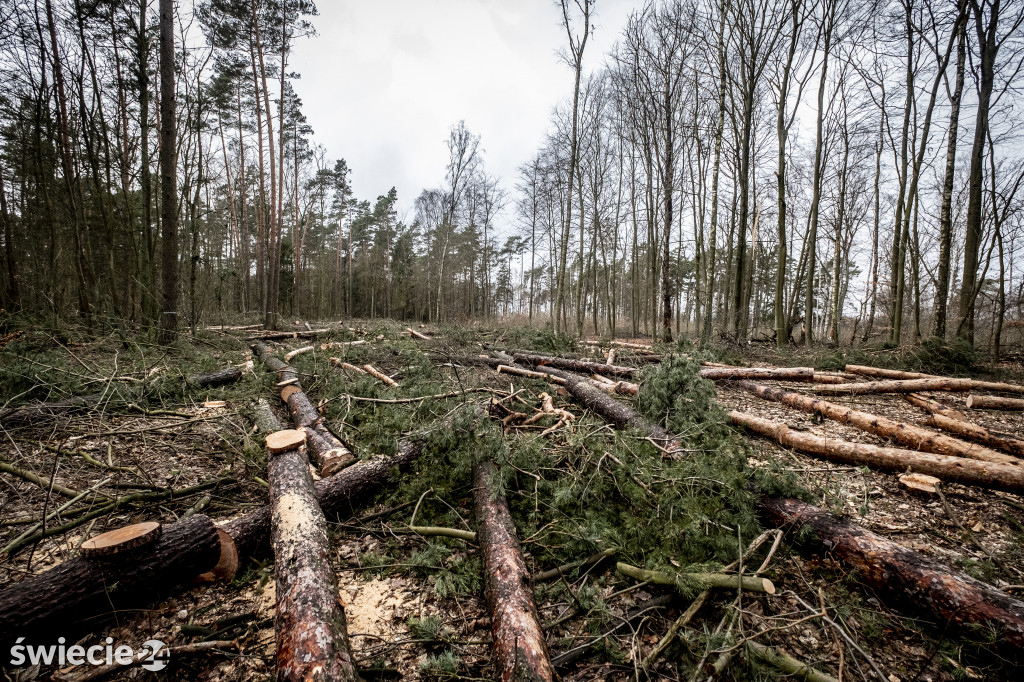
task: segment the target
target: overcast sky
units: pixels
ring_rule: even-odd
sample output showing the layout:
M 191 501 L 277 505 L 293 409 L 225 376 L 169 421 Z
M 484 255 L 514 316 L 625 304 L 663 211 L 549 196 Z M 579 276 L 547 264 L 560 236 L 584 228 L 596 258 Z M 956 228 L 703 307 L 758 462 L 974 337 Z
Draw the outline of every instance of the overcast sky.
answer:
M 290 59 L 290 69 L 302 74 L 294 84 L 318 143 L 325 146 L 329 159 L 345 158 L 350 165 L 356 197 L 372 201 L 395 185 L 398 191 L 400 219 L 412 221 L 412 204 L 422 189 L 442 185 L 447 159 L 446 141 L 450 127 L 462 119 L 473 133 L 480 135 L 487 171 L 501 177 L 507 190 L 512 191 L 517 167 L 529 160 L 539 147 L 555 104 L 572 94 L 572 71 L 557 55 L 566 42 L 559 5 L 552 0 L 320 0 L 319 13 L 313 20 L 318 36 L 298 40 Z M 639 0 L 597 0 L 593 34 L 584 54 L 585 69 L 600 67 L 632 9 L 643 6 Z

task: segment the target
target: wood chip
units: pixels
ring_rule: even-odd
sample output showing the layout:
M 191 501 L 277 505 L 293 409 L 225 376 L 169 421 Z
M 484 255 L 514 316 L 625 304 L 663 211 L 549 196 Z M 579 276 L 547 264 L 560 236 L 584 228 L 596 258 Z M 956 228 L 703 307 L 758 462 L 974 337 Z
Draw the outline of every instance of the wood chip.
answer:
M 936 477 L 915 473 L 910 473 L 899 476 L 899 484 L 910 492 L 927 495 L 937 495 L 937 487 L 942 481 Z

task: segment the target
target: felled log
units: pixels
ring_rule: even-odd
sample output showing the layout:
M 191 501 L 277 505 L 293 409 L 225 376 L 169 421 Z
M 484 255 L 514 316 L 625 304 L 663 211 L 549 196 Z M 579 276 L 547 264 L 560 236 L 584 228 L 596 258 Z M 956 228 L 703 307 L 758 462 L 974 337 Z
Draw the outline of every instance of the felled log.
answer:
M 204 331 L 237 331 L 261 329 L 264 324 L 253 324 L 249 325 L 233 325 L 229 326 L 221 325 L 212 325 L 204 327 Z
M 975 423 L 955 419 L 939 414 L 933 414 L 924 420 L 925 424 L 948 432 L 977 443 L 1009 453 L 1018 457 L 1024 457 L 1024 440 L 1009 434 L 993 431 Z M 1024 461 L 1017 460 L 1021 465 Z
M 329 342 L 320 345 L 320 350 L 328 350 L 336 348 L 344 348 L 370 343 L 366 340 L 353 340 L 355 341 L 339 342 Z
M 591 384 L 605 393 L 632 396 L 638 395 L 639 391 L 639 386 L 634 383 L 626 381 L 613 381 L 595 373 L 590 380 Z
M 191 581 L 217 564 L 222 554 L 222 539 L 210 518 L 197 514 L 185 520 L 163 526 L 159 538 L 134 550 L 119 552 L 104 558 L 94 559 L 79 556 L 44 572 L 0 589 L 0 644 L 21 636 L 50 635 L 58 625 L 62 634 L 68 634 L 74 624 L 123 609 L 136 607 Z
M 258 343 L 253 345 L 253 351 L 262 362 L 275 373 L 280 380 L 279 386 L 281 399 L 288 405 L 294 427 L 307 433 L 310 458 L 318 468 L 321 476 L 327 477 L 354 462 L 355 458 L 345 445 L 341 443 L 327 427 L 317 409 L 302 389 L 296 370 L 274 355 L 267 346 Z
M 816 388 L 816 393 L 834 395 L 861 395 L 885 393 L 912 393 L 932 391 L 942 391 L 965 392 L 975 388 L 974 381 L 969 379 L 951 378 L 924 378 L 904 380 L 886 380 L 866 382 L 848 383 Z
M 931 379 L 940 378 L 939 376 L 930 374 L 864 366 L 849 364 L 844 368 L 847 373 L 865 376 L 871 376 L 889 379 L 898 380 Z
M 348 639 L 344 610 L 338 598 L 337 579 L 330 562 L 331 550 L 324 515 L 317 501 L 306 455 L 299 449 L 306 439 L 301 431 L 291 430 L 274 433 L 267 437 L 269 494 L 271 510 L 271 536 L 275 558 L 276 602 L 277 680 L 300 681 L 313 679 L 358 680 Z
M 734 367 L 723 368 L 713 367 L 702 367 L 699 372 L 701 377 L 713 381 L 745 379 L 759 379 L 813 382 L 815 373 L 814 368 L 756 368 Z
M 365 364 L 363 367 L 364 371 L 387 385 L 393 387 L 397 387 L 398 383 L 391 378 L 391 377 L 377 369 L 370 364 Z
M 948 623 L 960 627 L 979 625 L 996 628 L 1000 633 L 998 640 L 1001 646 L 1019 651 L 1024 648 L 1024 603 L 951 567 L 944 565 L 814 506 L 793 499 L 771 499 L 763 501 L 763 507 L 774 524 L 798 529 L 807 528 L 813 531 L 813 537 L 826 544 L 829 554 L 839 558 L 856 569 L 859 582 L 912 608 L 915 614 L 922 608 L 927 609 L 938 622 L 940 629 Z
M 673 455 L 681 454 L 684 449 L 675 437 L 658 425 L 652 423 L 626 404 L 609 396 L 591 384 L 588 380 L 564 371 L 539 364 L 538 370 L 566 380 L 565 388 L 587 408 L 604 417 L 620 428 L 634 427 L 647 434 L 652 441 L 668 454 Z
M 499 374 L 504 373 L 531 378 L 541 379 L 553 383 L 561 385 L 565 385 L 565 380 L 561 378 L 545 373 L 527 369 L 521 367 L 499 364 L 496 369 Z
M 639 581 L 643 581 L 670 586 L 676 586 L 685 581 L 699 583 L 703 587 L 731 589 L 741 588 L 746 591 L 763 593 L 771 595 L 776 594 L 776 588 L 770 579 L 753 576 L 741 576 L 733 574 L 701 572 L 695 573 L 685 573 L 674 575 L 659 571 L 643 569 L 618 561 L 616 568 L 618 572 Z
M 514 352 L 511 355 L 517 363 L 538 367 L 547 367 L 588 374 L 595 373 L 633 378 L 637 372 L 635 368 L 591 362 L 582 360 L 572 359 L 536 354 Z
M 97 406 L 104 398 L 103 394 L 98 393 L 85 396 L 74 396 L 58 401 L 34 403 L 0 412 L 0 421 L 6 425 L 25 424 L 36 420 L 60 415 L 81 410 L 88 410 Z
M 249 337 L 248 341 L 262 341 L 305 338 L 311 338 L 317 335 L 328 333 L 332 330 L 326 329 L 320 329 L 316 330 L 287 332 L 270 332 L 254 335 Z
M 284 359 L 285 363 L 290 363 L 293 359 L 299 355 L 315 350 L 315 345 L 309 345 L 292 350 L 285 354 Z
M 437 362 L 442 363 L 476 366 L 484 366 L 496 369 L 499 365 L 507 364 L 503 359 L 484 356 L 447 356 L 431 354 L 431 358 Z
M 653 347 L 650 345 L 614 340 L 609 343 L 614 346 L 647 352 L 653 352 Z
M 318 504 L 325 515 L 329 516 L 347 513 L 351 507 L 351 500 L 372 486 L 385 480 L 393 469 L 407 464 L 421 455 L 425 437 L 424 433 L 399 441 L 396 454 L 386 457 L 378 457 L 368 460 L 363 460 L 315 483 L 315 492 Z M 221 527 L 234 539 L 239 556 L 243 558 L 259 558 L 267 555 L 271 548 L 269 542 L 271 519 L 270 506 L 264 506 L 228 522 Z
M 522 681 L 553 681 L 555 675 L 535 604 L 530 579 L 501 486 L 498 467 L 490 460 L 473 465 L 474 506 L 479 542 L 484 564 L 486 598 L 490 615 L 496 676 L 501 682 Z
M 336 357 L 329 357 L 329 363 L 331 364 L 340 367 L 345 370 L 352 371 L 359 374 L 368 374 L 365 370 L 342 360 Z
M 967 407 L 970 409 L 982 409 L 1012 411 L 1024 411 L 1024 399 L 993 396 L 986 396 L 970 394 L 967 399 Z
M 233 383 L 242 377 L 242 370 L 237 367 L 230 366 L 219 371 L 208 373 L 191 375 L 187 379 L 187 383 L 193 386 L 209 388 Z
M 281 425 L 277 418 L 273 413 L 267 401 L 260 397 L 255 403 L 252 403 L 246 411 L 246 413 L 250 420 L 255 426 L 258 432 L 262 434 L 269 434 L 281 430 Z
M 912 393 L 905 395 L 905 399 L 912 404 L 925 410 L 930 414 L 938 414 L 952 419 L 956 419 L 966 421 L 967 417 L 962 412 L 948 407 L 934 400 L 922 395 Z
M 828 418 L 921 451 L 959 457 L 966 457 L 993 463 L 1017 464 L 1018 460 L 1004 453 L 956 439 L 934 431 L 854 409 L 802 394 L 748 381 L 741 381 L 735 385 L 761 398 L 781 403 L 802 411 L 819 414 Z
M 415 330 L 410 327 L 407 327 L 406 330 L 412 337 L 422 340 L 431 340 L 430 337 Z
M 728 415 L 732 423 L 746 427 L 787 447 L 835 462 L 865 466 L 884 471 L 904 472 L 908 470 L 929 475 L 950 482 L 1012 492 L 1024 492 L 1024 467 L 914 451 L 846 441 L 818 436 L 810 433 L 791 429 L 785 424 L 732 410 Z
M 917 373 L 903 372 L 851 365 L 846 365 L 846 372 L 872 376 L 885 377 L 889 380 L 867 382 L 851 383 L 840 386 L 819 388 L 817 392 L 824 393 L 857 394 L 900 392 L 906 393 L 932 391 L 956 391 L 963 392 L 978 390 L 1024 394 L 1024 386 L 1010 383 L 985 381 L 963 378 L 940 377 Z

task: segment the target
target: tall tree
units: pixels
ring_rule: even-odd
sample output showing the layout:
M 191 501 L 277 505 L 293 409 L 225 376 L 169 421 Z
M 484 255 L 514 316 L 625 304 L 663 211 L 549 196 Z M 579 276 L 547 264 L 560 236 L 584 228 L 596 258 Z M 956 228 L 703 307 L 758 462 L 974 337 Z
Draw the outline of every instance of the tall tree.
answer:
M 178 242 L 177 151 L 177 129 L 174 26 L 174 0 L 159 0 L 160 20 L 160 153 L 162 257 L 162 307 L 159 329 L 159 339 L 161 343 L 170 343 L 176 339 L 178 324 L 178 301 L 179 267 Z

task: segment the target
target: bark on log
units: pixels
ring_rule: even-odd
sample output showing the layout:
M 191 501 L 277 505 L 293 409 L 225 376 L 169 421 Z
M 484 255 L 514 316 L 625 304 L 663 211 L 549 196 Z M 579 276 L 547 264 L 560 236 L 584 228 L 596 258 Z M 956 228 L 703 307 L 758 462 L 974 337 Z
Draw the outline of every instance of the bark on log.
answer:
M 1024 457 L 1024 441 L 1012 435 L 990 430 L 982 426 L 971 422 L 958 420 L 939 414 L 932 414 L 923 422 L 928 425 L 948 432 L 969 440 L 982 444 L 991 448 L 995 448 L 1019 457 Z M 1018 460 L 1018 464 L 1024 464 L 1024 461 Z
M 735 385 L 763 399 L 775 401 L 805 412 L 815 413 L 883 438 L 926 452 L 958 457 L 965 457 L 990 462 L 1017 465 L 1020 461 L 1008 455 L 910 424 L 896 421 L 798 393 L 747 381 L 735 383 Z
M 520 353 L 516 352 L 511 354 L 516 362 L 536 367 L 546 367 L 590 374 L 594 373 L 619 376 L 626 378 L 633 378 L 637 372 L 635 368 L 571 359 L 535 354 Z
M 490 615 L 496 676 L 503 682 L 520 681 L 553 681 L 555 676 L 545 638 L 540 626 L 529 574 L 522 556 L 514 525 L 501 490 L 499 470 L 492 460 L 474 465 L 474 496 L 477 533 L 485 568 L 485 594 Z
M 320 345 L 320 350 L 328 350 L 338 348 L 346 348 L 354 346 L 366 344 L 370 342 L 366 340 L 353 340 L 355 341 L 339 342 L 330 342 Z
M 814 381 L 815 373 L 814 368 L 755 368 L 733 367 L 726 368 L 704 367 L 700 369 L 701 377 L 714 381 L 722 381 L 742 379 L 761 379 L 810 382 Z
M 965 422 L 968 418 L 962 412 L 948 407 L 934 400 L 922 395 L 912 393 L 905 396 L 906 400 L 912 404 L 925 410 L 930 414 L 938 414 L 953 419 L 957 419 Z
M 504 359 L 481 356 L 450 356 L 434 354 L 430 354 L 431 359 L 439 363 L 454 363 L 459 365 L 482 366 L 486 366 L 496 369 L 497 367 L 506 363 Z
M 296 370 L 273 354 L 271 350 L 263 344 L 258 343 L 253 345 L 253 351 L 260 360 L 278 376 L 281 398 L 288 404 L 294 427 L 307 432 L 307 441 L 310 458 L 318 468 L 321 476 L 328 477 L 355 462 L 355 457 L 341 441 L 336 438 L 327 427 L 317 409 L 302 389 Z
M 185 520 L 164 526 L 159 540 L 133 551 L 117 554 L 105 560 L 95 560 L 78 557 L 0 590 L 0 647 L 6 652 L 6 642 L 20 636 L 48 635 L 59 625 L 61 635 L 68 635 L 74 624 L 123 609 L 136 607 L 189 582 L 218 563 L 221 553 L 221 540 L 212 521 L 204 515 L 195 515 Z
M 975 625 L 993 626 L 1003 631 L 999 642 L 1007 648 L 1019 651 L 1024 648 L 1024 603 L 986 584 L 809 504 L 789 499 L 770 499 L 763 502 L 764 509 L 772 522 L 778 526 L 805 527 L 814 531 L 815 537 L 827 543 L 828 553 L 838 557 L 856 568 L 859 581 L 915 609 L 927 608 L 937 620 L 940 631 L 947 623 L 960 627 Z
M 753 576 L 706 572 L 671 574 L 659 571 L 643 569 L 623 562 L 618 562 L 616 568 L 618 572 L 639 581 L 669 586 L 677 586 L 684 581 L 700 583 L 703 588 L 741 589 L 748 591 L 774 595 L 777 590 L 770 579 Z
M 250 336 L 248 340 L 253 341 L 284 340 L 283 339 L 310 338 L 322 334 L 328 333 L 332 330 L 326 329 L 320 329 L 316 330 L 287 332 L 272 332 Z
M 870 377 L 880 377 L 900 381 L 945 381 L 956 382 L 952 385 L 961 386 L 969 386 L 969 388 L 948 388 L 926 389 L 921 390 L 942 390 L 965 391 L 973 390 L 986 391 L 998 391 L 1004 393 L 1024 393 L 1024 387 L 1019 384 L 1009 384 L 998 381 L 981 381 L 974 379 L 953 379 L 946 377 L 938 377 L 933 374 L 922 374 L 918 372 L 900 372 L 896 370 L 884 370 L 872 367 L 865 367 L 858 365 L 847 365 L 845 370 L 851 374 L 857 374 Z M 868 382 L 887 384 L 891 382 Z M 857 386 L 863 384 L 851 384 Z
M 268 468 L 271 514 L 271 534 L 275 557 L 276 599 L 275 627 L 277 646 L 277 680 L 282 681 L 300 681 L 317 679 L 346 681 L 359 679 L 348 640 L 344 610 L 338 598 L 337 579 L 330 562 L 331 553 L 325 518 L 316 497 L 307 457 L 298 449 L 272 453 L 268 445 L 269 460 Z
M 839 395 L 861 395 L 885 393 L 912 393 L 934 391 L 966 392 L 976 388 L 974 380 L 955 378 L 925 378 L 921 379 L 897 380 L 887 380 L 841 384 L 820 387 L 815 389 L 818 394 Z
M 908 470 L 929 475 L 950 482 L 1018 493 L 1024 490 L 1024 467 L 986 462 L 968 459 L 826 438 L 802 431 L 791 430 L 787 425 L 745 413 L 730 411 L 729 418 L 735 424 L 744 426 L 785 446 L 835 462 L 868 466 L 876 469 L 903 473 Z
M 943 378 L 938 375 L 880 368 L 849 364 L 844 367 L 847 373 L 865 376 L 871 376 L 889 379 L 900 380 L 927 379 Z
M 609 396 L 591 384 L 588 380 L 560 370 L 546 366 L 537 366 L 541 371 L 566 380 L 565 388 L 587 408 L 604 417 L 620 428 L 635 428 L 642 431 L 669 455 L 680 455 L 685 450 L 675 437 L 659 426 L 652 423 L 635 411 L 632 407 Z
M 496 369 L 497 373 L 504 373 L 531 378 L 535 378 L 547 381 L 554 384 L 565 385 L 565 380 L 559 377 L 549 374 L 519 367 L 499 364 Z
M 58 401 L 36 403 L 10 409 L 4 412 L 0 412 L 0 421 L 5 425 L 25 424 L 36 420 L 60 415 L 80 410 L 88 410 L 99 405 L 104 398 L 103 394 L 98 393 L 85 396 L 74 396 Z
M 236 382 L 242 375 L 242 371 L 240 368 L 231 366 L 215 372 L 210 373 L 190 375 L 187 379 L 187 383 L 193 386 L 207 388 L 220 386 Z
M 397 387 L 398 383 L 389 376 L 376 368 L 370 364 L 364 364 L 363 369 L 370 375 L 391 387 Z
M 262 434 L 269 434 L 281 430 L 282 426 L 277 418 L 273 413 L 267 401 L 260 397 L 255 403 L 251 404 L 247 411 L 247 415 L 252 423 L 256 426 L 258 432 Z
M 342 368 L 343 369 L 354 372 L 358 374 L 368 374 L 365 370 L 342 360 L 336 357 L 329 357 L 329 363 Z
M 1024 411 L 1024 399 L 1011 398 L 994 396 L 985 396 L 970 394 L 967 399 L 967 407 L 970 409 L 983 409 L 1013 411 Z
M 301 347 L 290 351 L 285 354 L 284 359 L 285 363 L 290 363 L 294 358 L 305 353 L 310 352 L 315 350 L 315 345 L 308 345 L 310 346 Z
M 653 352 L 653 346 L 646 344 L 641 344 L 616 340 L 611 340 L 610 345 L 642 351 Z

